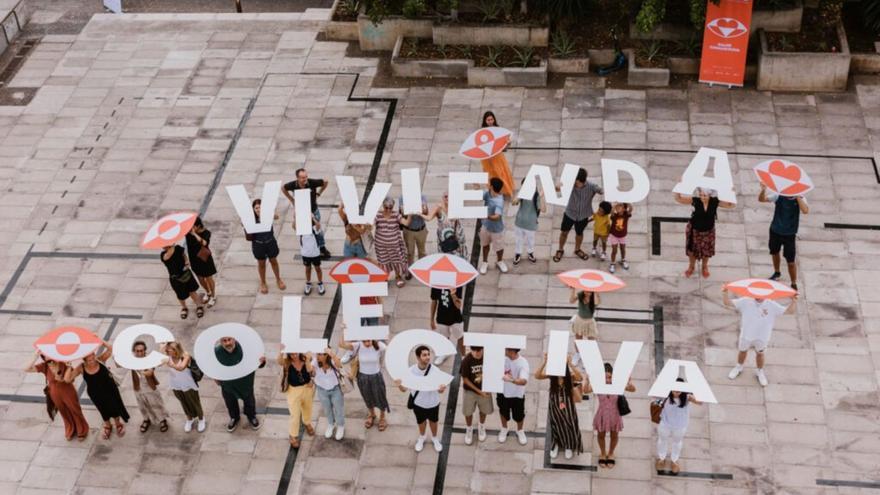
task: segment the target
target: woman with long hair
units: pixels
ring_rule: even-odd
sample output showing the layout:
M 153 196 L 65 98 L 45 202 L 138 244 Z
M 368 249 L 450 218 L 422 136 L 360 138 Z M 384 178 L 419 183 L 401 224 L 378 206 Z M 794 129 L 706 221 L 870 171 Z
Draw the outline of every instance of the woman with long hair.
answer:
M 77 391 L 73 385 L 75 378 L 75 367 L 62 362 L 52 360 L 45 357 L 37 350 L 34 355 L 29 365 L 25 368 L 25 372 L 39 373 L 45 375 L 46 385 L 45 392 L 47 397 L 50 419 L 54 419 L 54 410 L 61 415 L 65 429 L 65 438 L 69 441 L 76 437 L 81 441 L 87 438 L 89 431 L 89 426 L 81 408 Z M 41 362 L 37 363 L 38 358 Z
M 199 286 L 193 273 L 190 268 L 185 255 L 185 249 L 179 245 L 173 245 L 165 246 L 160 254 L 160 258 L 168 271 L 170 284 L 181 307 L 180 314 L 180 319 L 187 319 L 189 314 L 189 310 L 186 304 L 186 298 L 192 299 L 196 306 L 196 314 L 199 319 L 204 316 L 204 302 L 197 292 Z
M 311 424 L 311 417 L 314 392 L 314 380 L 315 370 L 313 369 L 311 352 L 307 354 L 297 353 L 281 353 L 277 360 L 282 369 L 281 391 L 286 395 L 290 414 L 289 435 L 291 448 L 300 448 L 299 437 L 301 426 L 305 428 L 306 434 L 314 436 L 314 429 Z
M 279 265 L 276 258 L 279 254 L 279 248 L 274 233 L 274 227 L 267 232 L 246 234 L 246 239 L 252 242 L 252 254 L 258 262 L 258 272 L 260 280 L 260 292 L 264 294 L 268 293 L 268 288 L 266 278 L 266 260 L 268 259 L 275 277 L 277 287 L 282 291 L 286 289 L 286 285 L 281 278 Z M 261 199 L 255 199 L 252 203 L 252 207 L 255 217 L 256 222 L 260 222 L 261 204 Z M 274 219 L 278 220 L 278 215 L 275 215 Z
M 526 248 L 528 260 L 533 263 L 537 261 L 534 255 L 535 243 L 535 237 L 538 226 L 538 219 L 539 215 L 546 212 L 547 208 L 542 189 L 537 186 L 531 199 L 523 199 L 515 198 L 512 202 L 512 205 L 520 205 L 515 218 L 515 250 L 513 264 L 516 265 L 520 263 L 524 246 Z M 521 185 L 526 180 L 522 179 Z
M 576 339 L 598 340 L 598 328 L 595 319 L 595 313 L 600 303 L 600 299 L 599 294 L 594 292 L 578 291 L 574 288 L 571 288 L 569 303 L 573 303 L 577 302 L 577 313 L 571 318 L 571 327 Z
M 549 416 L 551 429 L 552 443 L 550 454 L 551 458 L 556 458 L 560 448 L 564 450 L 565 459 L 571 459 L 575 454 L 583 453 L 583 445 L 576 408 L 576 403 L 581 402 L 580 389 L 574 385 L 582 380 L 581 376 L 572 364 L 570 355 L 567 357 L 565 377 L 550 376 L 545 373 L 547 362 L 547 354 L 545 353 L 544 360 L 535 375 L 538 380 L 549 379 L 550 383 L 549 403 L 550 407 Z
M 112 344 L 102 340 L 105 350 L 99 355 L 93 352 L 85 356 L 82 362 L 74 372 L 74 376 L 81 374 L 87 386 L 86 390 L 89 397 L 101 415 L 104 422 L 102 436 L 105 440 L 110 438 L 112 432 L 111 419 L 114 423 L 117 435 L 121 438 L 125 433 L 125 424 L 129 419 L 129 414 L 122 400 L 118 386 L 112 374 L 104 363 L 112 356 Z
M 614 453 L 618 443 L 619 432 L 623 430 L 623 421 L 619 407 L 621 395 L 596 394 L 598 405 L 595 412 L 593 422 L 593 428 L 597 433 L 600 456 L 597 463 L 599 467 L 613 469 L 616 463 Z M 611 384 L 613 368 L 609 362 L 604 364 L 605 376 L 605 384 Z M 584 393 L 593 393 L 589 375 L 584 382 Z M 626 392 L 635 392 L 636 388 L 629 379 L 625 388 Z M 610 434 L 610 444 L 606 450 L 606 434 Z
M 216 289 L 214 277 L 217 271 L 213 257 L 213 254 L 209 248 L 211 237 L 211 231 L 204 226 L 201 216 L 196 218 L 193 229 L 186 236 L 187 253 L 191 268 L 199 280 L 199 283 L 206 292 L 207 298 L 206 306 L 211 309 L 216 303 Z
M 503 151 L 489 159 L 481 160 L 483 171 L 489 174 L 490 181 L 494 177 L 501 179 L 504 185 L 501 191 L 504 197 L 509 199 L 513 197 L 513 177 L 507 160 Z M 481 128 L 499 126 L 497 119 L 492 111 L 486 111 L 483 116 L 481 123 Z
M 194 364 L 192 356 L 186 352 L 179 342 L 170 342 L 165 344 L 163 351 L 168 357 L 166 364 L 170 371 L 170 380 L 169 385 L 174 395 L 180 403 L 186 417 L 184 432 L 190 432 L 194 422 L 197 418 L 197 432 L 203 432 L 207 428 L 199 393 L 199 389 L 196 378 L 191 370 L 201 371 Z
M 316 393 L 328 422 L 324 436 L 328 439 L 332 437 L 335 429 L 335 440 L 342 440 L 344 436 L 345 417 L 344 412 L 344 397 L 340 383 L 345 379 L 342 374 L 342 366 L 340 360 L 331 349 L 327 348 L 324 353 L 317 353 L 312 363 L 314 371 L 314 380 L 316 387 Z
M 390 412 L 382 370 L 381 363 L 386 347 L 385 343 L 375 340 L 367 340 L 353 343 L 340 342 L 340 347 L 351 351 L 352 355 L 357 358 L 358 370 L 356 377 L 358 388 L 368 410 L 368 414 L 364 424 L 365 428 L 369 429 L 374 425 L 376 418 L 376 409 L 379 409 L 378 431 L 384 431 L 387 427 L 386 412 Z
M 689 265 L 684 275 L 689 278 L 693 274 L 697 260 L 701 260 L 702 270 L 702 276 L 707 279 L 710 275 L 709 268 L 709 259 L 715 255 L 715 226 L 718 208 L 733 209 L 736 204 L 718 200 L 716 191 L 704 188 L 696 188 L 696 195 L 688 197 L 679 193 L 674 193 L 675 201 L 681 204 L 689 205 L 693 208 L 690 219 L 686 227 L 686 253 L 689 259 Z
M 657 430 L 658 434 L 656 471 L 661 472 L 667 470 L 667 454 L 670 462 L 669 471 L 676 476 L 680 471 L 679 460 L 685 436 L 689 422 L 689 416 L 690 404 L 698 405 L 703 404 L 686 392 L 670 391 L 668 397 L 662 400 L 661 405 L 662 409 Z M 678 378 L 676 382 L 684 382 L 683 378 Z

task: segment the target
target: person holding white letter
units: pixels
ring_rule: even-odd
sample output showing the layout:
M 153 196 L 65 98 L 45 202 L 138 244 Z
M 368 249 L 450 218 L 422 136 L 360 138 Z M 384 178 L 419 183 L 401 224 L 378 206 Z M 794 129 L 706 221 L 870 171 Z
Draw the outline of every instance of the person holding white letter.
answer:
M 516 422 L 516 434 L 520 445 L 526 445 L 527 439 L 523 426 L 525 414 L 525 391 L 530 373 L 529 363 L 525 358 L 519 355 L 520 350 L 512 348 L 505 349 L 504 374 L 502 379 L 504 382 L 502 394 L 497 394 L 496 399 L 501 420 L 501 427 L 498 437 L 499 442 L 504 443 L 508 435 L 508 423 L 511 418 Z
M 702 276 L 707 279 L 710 274 L 708 266 L 709 259 L 715 254 L 715 224 L 718 208 L 733 209 L 736 204 L 719 200 L 716 191 L 704 188 L 697 188 L 695 196 L 688 197 L 680 193 L 674 193 L 674 198 L 678 203 L 692 206 L 693 210 L 686 228 L 686 253 L 689 259 L 689 265 L 684 275 L 689 278 L 694 273 L 696 260 L 701 260 L 702 266 Z
M 408 398 L 407 407 L 413 411 L 419 431 L 419 436 L 414 446 L 416 453 L 423 450 L 426 437 L 426 426 L 430 426 L 433 446 L 437 452 L 441 452 L 443 447 L 438 436 L 438 428 L 440 401 L 440 395 L 446 390 L 446 385 L 440 385 L 437 391 L 427 391 L 411 390 Z M 426 376 L 431 370 L 431 351 L 429 347 L 420 344 L 414 351 L 417 360 L 416 364 L 410 367 L 410 372 L 416 376 Z M 401 380 L 395 380 L 395 384 L 403 392 L 408 392 L 407 388 L 401 385 Z

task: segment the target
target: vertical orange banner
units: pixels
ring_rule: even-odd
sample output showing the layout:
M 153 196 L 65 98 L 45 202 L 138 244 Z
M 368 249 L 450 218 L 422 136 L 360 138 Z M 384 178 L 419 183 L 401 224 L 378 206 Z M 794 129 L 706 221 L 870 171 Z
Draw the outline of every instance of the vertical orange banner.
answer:
M 707 0 L 706 24 L 704 29 L 703 44 L 699 78 L 699 82 L 738 86 L 743 86 L 753 0 L 721 0 L 716 4 L 711 0 Z

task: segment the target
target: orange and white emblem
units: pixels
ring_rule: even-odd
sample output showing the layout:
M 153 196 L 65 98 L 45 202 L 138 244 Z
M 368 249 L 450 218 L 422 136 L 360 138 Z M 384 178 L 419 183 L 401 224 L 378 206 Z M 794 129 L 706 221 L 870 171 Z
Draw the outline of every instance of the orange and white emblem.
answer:
M 461 257 L 445 253 L 440 253 L 427 256 L 415 262 L 409 269 L 413 276 L 422 283 L 432 288 L 445 289 L 453 289 L 467 284 L 477 276 L 478 272 L 472 265 Z
M 153 224 L 144 235 L 142 240 L 141 247 L 147 249 L 160 249 L 175 243 L 184 237 L 192 228 L 197 217 L 197 213 L 187 212 L 178 212 L 164 216 Z
M 56 328 L 45 334 L 34 342 L 34 347 L 42 353 L 46 358 L 56 361 L 69 362 L 83 357 L 97 350 L 102 341 L 92 332 L 81 327 L 65 326 Z
M 460 149 L 460 154 L 467 158 L 483 160 L 488 159 L 502 152 L 510 142 L 512 134 L 509 130 L 499 127 L 486 127 L 478 130 L 473 133 L 465 140 Z
M 564 284 L 577 290 L 592 292 L 611 292 L 627 286 L 622 280 L 614 275 L 603 271 L 591 269 L 577 269 L 564 272 L 557 275 Z
M 777 159 L 762 162 L 753 168 L 760 182 L 764 184 L 767 188 L 776 193 L 783 196 L 797 196 L 805 194 L 814 188 L 813 182 L 803 169 L 797 164 L 783 160 Z
M 389 274 L 379 266 L 373 262 L 369 260 L 358 258 L 348 258 L 337 263 L 330 271 L 330 276 L 340 284 L 355 283 L 383 282 L 388 280 Z
M 797 291 L 788 286 L 778 282 L 765 279 L 750 278 L 728 283 L 725 287 L 730 291 L 739 296 L 760 299 L 774 299 L 789 298 L 796 295 Z

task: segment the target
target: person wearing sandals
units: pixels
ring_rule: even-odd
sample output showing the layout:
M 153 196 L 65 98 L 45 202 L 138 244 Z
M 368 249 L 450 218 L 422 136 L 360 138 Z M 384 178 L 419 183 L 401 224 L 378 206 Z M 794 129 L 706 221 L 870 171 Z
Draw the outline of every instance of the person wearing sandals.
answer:
M 657 460 L 655 464 L 657 472 L 670 471 L 672 475 L 676 475 L 681 471 L 678 463 L 683 445 L 684 438 L 689 422 L 689 404 L 699 405 L 703 404 L 686 392 L 670 391 L 668 397 L 663 400 L 660 421 L 657 428 L 658 435 L 657 450 Z M 684 382 L 683 378 L 678 378 L 676 382 Z M 667 454 L 671 464 L 667 465 Z
M 233 380 L 215 380 L 221 388 L 221 394 L 224 400 L 230 419 L 226 427 L 227 432 L 233 432 L 237 427 L 240 421 L 241 411 L 239 407 L 239 399 L 243 402 L 244 412 L 253 430 L 258 430 L 262 425 L 257 417 L 254 391 L 255 371 L 247 375 Z M 220 345 L 214 347 L 215 356 L 220 364 L 227 366 L 234 366 L 243 360 L 243 350 L 240 344 L 232 337 L 227 337 L 220 338 Z M 259 359 L 259 369 L 266 366 L 266 357 L 262 355 Z
M 403 287 L 405 283 L 405 275 L 408 271 L 406 248 L 401 230 L 401 225 L 408 225 L 411 220 L 402 218 L 400 214 L 394 210 L 394 200 L 386 197 L 383 203 L 383 210 L 378 213 L 375 220 L 374 241 L 375 254 L 379 265 L 388 273 L 395 272 L 397 287 Z
M 174 395 L 180 403 L 186 417 L 184 432 L 191 432 L 194 421 L 198 419 L 197 432 L 204 432 L 206 428 L 206 423 L 200 398 L 198 385 L 192 372 L 192 358 L 178 342 L 169 342 L 164 347 L 164 352 L 168 357 L 165 364 L 169 367 L 170 377 L 170 387 Z
M 545 353 L 544 360 L 535 375 L 536 379 L 542 380 L 546 379 L 550 380 L 549 405 L 550 405 L 549 414 L 552 442 L 550 454 L 551 458 L 556 458 L 560 449 L 563 449 L 565 458 L 570 460 L 575 454 L 583 453 L 583 443 L 579 425 L 576 403 L 583 401 L 579 389 L 573 384 L 581 382 L 582 378 L 580 374 L 573 365 L 570 355 L 567 360 L 566 372 L 564 377 L 546 375 L 545 371 L 547 363 L 547 354 Z
M 386 344 L 375 340 L 367 340 L 354 343 L 341 342 L 340 347 L 351 351 L 353 357 L 358 357 L 358 370 L 356 378 L 358 388 L 368 410 L 368 414 L 364 424 L 365 428 L 369 429 L 375 424 L 377 408 L 379 411 L 378 430 L 383 431 L 387 428 L 386 413 L 391 411 L 388 403 L 385 384 L 381 366 L 381 361 L 386 348 Z
M 161 394 L 158 388 L 159 382 L 153 368 L 143 370 L 131 370 L 132 383 L 139 410 L 144 419 L 139 429 L 141 433 L 147 432 L 153 423 L 158 424 L 161 432 L 166 432 L 168 428 L 168 414 Z M 143 341 L 135 341 L 131 348 L 135 357 L 144 358 L 147 353 L 147 344 Z
M 187 319 L 189 314 L 189 310 L 186 304 L 186 298 L 192 299 L 196 306 L 196 314 L 199 319 L 204 316 L 204 302 L 197 292 L 199 287 L 198 283 L 193 273 L 188 266 L 185 254 L 185 249 L 181 246 L 176 244 L 164 247 L 160 257 L 168 272 L 171 286 L 181 307 L 180 314 L 180 319 Z
M 534 255 L 535 243 L 535 237 L 538 226 L 538 219 L 539 215 L 546 212 L 547 208 L 542 189 L 537 186 L 532 199 L 523 199 L 515 198 L 511 204 L 519 206 L 515 219 L 515 249 L 513 261 L 514 266 L 520 264 L 524 246 L 526 250 L 528 259 L 532 264 L 537 261 Z M 525 179 L 521 180 L 522 185 Z
M 89 431 L 89 425 L 82 411 L 77 391 L 73 384 L 75 377 L 75 367 L 64 363 L 48 359 L 38 351 L 36 351 L 29 365 L 25 368 L 25 372 L 40 373 L 45 376 L 47 401 L 51 402 L 50 409 L 56 409 L 61 416 L 65 427 L 65 437 L 68 442 L 76 436 L 81 442 L 87 438 Z M 54 419 L 54 414 L 50 414 L 50 419 Z M 42 361 L 37 363 L 38 358 Z
M 342 380 L 347 379 L 341 374 L 342 365 L 341 361 L 331 349 L 327 348 L 325 352 L 316 354 L 311 366 L 314 370 L 314 381 L 316 388 L 316 393 L 328 422 L 324 437 L 328 439 L 334 436 L 334 427 L 336 440 L 342 440 L 344 436 L 345 421 L 344 408 L 344 396 L 341 386 Z
M 691 277 L 695 269 L 696 260 L 701 260 L 701 273 L 704 278 L 710 277 L 709 266 L 709 259 L 715 255 L 715 225 L 718 208 L 734 209 L 736 204 L 718 200 L 716 191 L 704 188 L 697 188 L 695 196 L 686 196 L 679 193 L 674 193 L 675 200 L 680 204 L 689 205 L 693 207 L 690 219 L 686 227 L 686 253 L 689 259 L 689 265 L 684 274 L 687 278 Z
M 571 321 L 571 329 L 576 339 L 598 340 L 598 328 L 595 319 L 595 313 L 600 303 L 600 297 L 598 293 L 592 292 L 581 291 L 571 288 L 569 302 L 573 303 L 577 302 L 577 312 L 573 317 Z
M 580 168 L 577 174 L 562 220 L 558 248 L 553 257 L 553 262 L 559 262 L 564 254 L 564 248 L 570 232 L 574 227 L 575 233 L 575 254 L 580 258 L 586 260 L 589 255 L 582 250 L 583 233 L 594 212 L 592 204 L 593 198 L 596 194 L 604 194 L 602 187 L 587 181 L 588 174 L 586 169 Z
M 422 452 L 425 443 L 427 430 L 429 426 L 432 436 L 431 440 L 436 452 L 441 452 L 443 448 L 441 441 L 437 435 L 438 431 L 439 413 L 441 399 L 440 395 L 446 390 L 446 385 L 442 384 L 435 390 L 411 390 L 403 386 L 401 380 L 397 379 L 394 382 L 401 392 L 409 392 L 408 407 L 413 411 L 419 432 L 419 436 L 414 447 L 416 452 Z M 420 345 L 415 348 L 416 363 L 409 368 L 410 373 L 416 376 L 427 376 L 430 371 L 432 355 L 430 348 L 424 345 Z
M 289 440 L 292 448 L 299 448 L 300 444 L 299 438 L 302 427 L 310 437 L 315 433 L 311 421 L 312 407 L 315 390 L 315 386 L 313 378 L 315 371 L 312 364 L 312 353 L 305 354 L 297 353 L 281 353 L 276 360 L 282 369 L 282 375 L 281 390 L 285 395 L 287 399 L 290 417 L 289 428 Z
M 513 195 L 513 188 L 514 182 L 509 163 L 504 154 L 507 147 L 503 151 L 488 159 L 481 160 L 483 171 L 487 173 L 490 179 L 497 178 L 502 181 L 502 186 L 501 192 L 505 198 L 511 198 Z M 481 128 L 499 126 L 497 119 L 492 111 L 486 111 L 483 116 L 481 123 Z
M 623 430 L 623 421 L 618 405 L 620 395 L 596 394 L 598 405 L 594 414 L 593 423 L 593 428 L 597 433 L 600 456 L 598 462 L 598 467 L 613 469 L 616 463 L 614 453 L 618 444 L 619 432 Z M 604 363 L 606 385 L 611 383 L 613 368 L 610 363 Z M 590 383 L 590 378 L 588 375 L 584 382 L 584 394 L 594 393 Z M 629 379 L 625 388 L 627 392 L 635 392 L 636 388 Z M 610 434 L 610 444 L 606 451 L 606 433 Z
M 191 269 L 197 277 L 200 285 L 206 291 L 207 299 L 206 307 L 211 308 L 216 304 L 216 289 L 214 277 L 217 271 L 211 250 L 209 248 L 211 237 L 211 232 L 206 229 L 200 216 L 196 218 L 193 228 L 186 236 L 187 253 Z
M 280 276 L 280 270 L 277 258 L 280 251 L 274 233 L 274 227 L 267 232 L 249 234 L 246 233 L 246 239 L 251 241 L 252 253 L 255 258 L 258 262 L 258 272 L 260 280 L 260 293 L 264 294 L 268 293 L 268 287 L 266 279 L 266 260 L 268 259 L 275 277 L 277 287 L 282 291 L 287 288 Z M 255 199 L 252 204 L 256 222 L 260 222 L 261 203 L 261 199 Z M 277 221 L 279 215 L 274 215 Z
M 89 397 L 101 415 L 104 423 L 102 434 L 103 439 L 109 439 L 113 430 L 111 420 L 115 423 L 116 434 L 121 438 L 125 433 L 125 425 L 128 421 L 130 416 L 122 400 L 116 379 L 106 366 L 106 362 L 112 355 L 112 345 L 102 340 L 105 349 L 99 356 L 94 353 L 88 354 L 76 368 L 74 375 L 82 374 L 87 386 L 86 390 Z
M 448 216 L 448 192 L 444 192 L 441 202 L 425 220 L 437 219 L 437 240 L 438 246 L 442 252 L 446 252 L 442 248 L 443 243 L 449 239 L 454 238 L 457 244 L 457 248 L 451 253 L 468 260 L 468 249 L 466 243 L 466 234 L 463 226 L 459 219 L 450 219 Z

